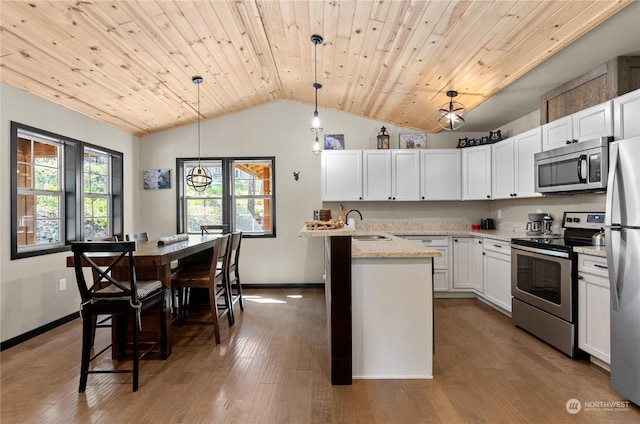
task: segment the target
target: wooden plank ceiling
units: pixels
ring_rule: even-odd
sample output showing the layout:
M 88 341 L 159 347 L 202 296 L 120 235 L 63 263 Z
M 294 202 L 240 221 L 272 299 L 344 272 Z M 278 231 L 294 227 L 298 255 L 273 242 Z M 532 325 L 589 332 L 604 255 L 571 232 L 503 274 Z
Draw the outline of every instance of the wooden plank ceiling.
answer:
M 323 86 L 318 95 L 319 107 L 334 109 L 428 132 L 438 132 L 437 109 L 449 100 L 444 93 L 451 88 L 460 92 L 459 100 L 470 110 L 626 6 L 630 1 L 417 1 L 263 0 L 201 1 L 3 0 L 1 7 L 1 77 L 4 82 L 138 136 L 196 122 L 197 90 L 190 77 L 202 75 L 200 114 L 205 120 L 284 98 L 310 104 L 314 103 L 314 47 L 309 37 L 320 33 L 325 42 L 317 48 L 318 80 Z

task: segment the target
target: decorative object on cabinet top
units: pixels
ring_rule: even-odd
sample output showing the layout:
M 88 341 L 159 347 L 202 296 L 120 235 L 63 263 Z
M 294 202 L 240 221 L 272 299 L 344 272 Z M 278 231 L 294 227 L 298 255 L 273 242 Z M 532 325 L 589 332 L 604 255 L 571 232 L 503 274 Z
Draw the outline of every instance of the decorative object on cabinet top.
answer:
M 345 142 L 343 134 L 324 134 L 324 150 L 345 150 Z
M 459 138 L 457 148 L 463 148 L 476 146 L 496 143 L 502 140 L 501 129 L 496 131 L 490 131 L 488 136 L 483 136 L 480 138 L 468 138 L 470 137 Z
M 399 149 L 423 149 L 427 147 L 426 143 L 427 139 L 426 134 L 422 133 L 400 133 L 399 136 Z
M 390 136 L 388 132 L 386 131 L 386 127 L 382 126 L 380 131 L 377 136 L 377 149 L 389 149 L 390 147 Z

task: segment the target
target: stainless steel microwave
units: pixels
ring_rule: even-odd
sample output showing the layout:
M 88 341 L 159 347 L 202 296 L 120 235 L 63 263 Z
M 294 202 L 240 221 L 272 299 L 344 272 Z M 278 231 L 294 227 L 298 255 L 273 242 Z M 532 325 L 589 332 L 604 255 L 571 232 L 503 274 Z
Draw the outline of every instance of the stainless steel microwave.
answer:
M 606 189 L 608 172 L 608 144 L 614 137 L 602 137 L 597 139 L 574 143 L 558 148 L 536 153 L 534 157 L 535 165 L 534 171 L 536 192 L 548 194 L 560 194 L 584 192 L 604 191 Z

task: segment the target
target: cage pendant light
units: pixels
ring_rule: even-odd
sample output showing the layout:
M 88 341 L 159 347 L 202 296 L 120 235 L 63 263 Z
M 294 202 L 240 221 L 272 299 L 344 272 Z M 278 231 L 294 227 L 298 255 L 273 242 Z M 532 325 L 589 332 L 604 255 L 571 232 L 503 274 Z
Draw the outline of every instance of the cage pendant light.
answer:
M 446 93 L 450 100 L 448 103 L 443 105 L 439 110 L 440 115 L 438 119 L 438 123 L 444 130 L 455 130 L 461 127 L 465 122 L 463 116 L 466 112 L 465 106 L 460 103 L 453 100 L 458 94 L 458 91 L 451 90 Z
M 318 90 L 323 86 L 317 82 L 317 45 L 323 43 L 323 38 L 319 35 L 311 35 L 311 41 L 314 45 L 314 83 L 315 107 L 312 120 L 311 127 L 310 129 L 315 133 L 315 139 L 312 150 L 313 154 L 318 155 L 321 151 L 321 149 L 318 137 L 318 133 L 323 132 L 323 127 L 318 112 Z
M 203 192 L 210 186 L 212 179 L 210 172 L 205 168 L 201 166 L 200 139 L 200 85 L 203 81 L 203 78 L 199 76 L 192 77 L 192 81 L 198 88 L 197 114 L 198 118 L 197 124 L 198 140 L 198 166 L 190 169 L 186 177 L 186 181 L 187 185 L 197 192 Z

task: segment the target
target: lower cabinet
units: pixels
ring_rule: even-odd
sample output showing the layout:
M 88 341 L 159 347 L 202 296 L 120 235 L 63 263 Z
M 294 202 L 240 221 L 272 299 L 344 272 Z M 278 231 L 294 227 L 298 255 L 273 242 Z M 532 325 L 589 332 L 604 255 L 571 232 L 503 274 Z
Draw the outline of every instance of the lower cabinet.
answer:
M 484 274 L 484 293 L 483 297 L 492 303 L 510 313 L 511 311 L 511 259 L 510 246 L 508 242 L 501 241 L 490 239 L 485 239 L 484 242 L 483 270 Z
M 484 251 L 484 238 L 473 238 L 473 245 L 471 254 L 473 262 L 473 272 L 472 287 L 474 291 L 478 294 L 482 295 L 484 292 L 484 267 L 483 263 Z
M 606 258 L 588 255 L 580 254 L 578 259 L 578 347 L 593 356 L 607 364 L 610 364 L 610 299 L 608 274 Z
M 440 252 L 442 256 L 440 257 L 435 257 L 433 263 L 433 279 L 434 291 L 439 292 L 448 291 L 451 283 L 450 262 L 450 238 L 447 236 L 423 236 L 420 235 L 416 236 L 405 236 L 405 239 L 414 241 L 422 244 L 425 246 Z
M 473 238 L 469 237 L 452 237 L 453 255 L 453 289 L 463 289 L 470 290 L 473 286 L 474 273 L 473 248 Z

